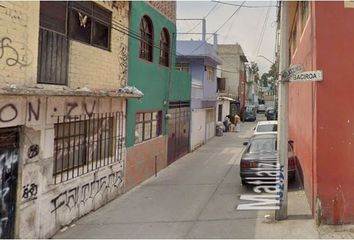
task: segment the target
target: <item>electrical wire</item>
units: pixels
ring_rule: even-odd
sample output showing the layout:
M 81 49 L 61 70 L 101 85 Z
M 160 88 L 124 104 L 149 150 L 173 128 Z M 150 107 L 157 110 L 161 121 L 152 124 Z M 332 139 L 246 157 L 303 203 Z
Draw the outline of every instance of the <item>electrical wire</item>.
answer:
M 270 8 L 268 8 L 267 11 L 265 18 L 265 19 L 261 32 L 260 37 L 257 44 L 256 52 L 256 56 L 258 56 L 259 52 L 261 46 L 263 41 L 266 28 L 267 23 L 268 21 L 270 10 Z
M 225 21 L 224 22 L 209 38 L 204 42 L 201 44 L 199 46 L 189 53 L 190 54 L 194 53 L 197 50 L 201 47 L 209 40 L 210 40 L 211 37 L 224 27 L 227 22 L 241 9 L 243 5 L 246 1 L 243 1 L 241 5 L 235 10 L 229 18 Z
M 212 12 L 219 4 L 217 1 L 215 4 L 203 18 L 204 19 L 208 17 Z M 189 33 L 191 32 L 198 27 L 201 23 L 201 21 L 199 22 L 192 28 L 188 31 L 185 33 Z
M 221 4 L 235 6 L 240 6 L 244 7 L 245 8 L 263 8 L 274 7 L 278 7 L 276 6 L 260 6 L 262 5 L 258 6 L 254 6 L 244 5 L 242 6 L 242 4 L 241 5 L 237 4 L 227 3 L 225 2 L 212 0 L 212 2 L 216 2 Z
M 112 28 L 124 34 L 125 34 L 133 39 L 140 41 L 143 39 L 134 31 L 129 29 L 124 25 L 118 22 L 114 22 L 113 20 Z M 214 69 L 220 70 L 224 72 L 235 73 L 239 73 L 239 71 L 235 71 L 227 70 L 215 67 Z M 176 51 L 177 54 L 175 54 L 171 52 L 172 55 L 175 56 L 181 56 L 182 54 Z M 159 46 L 154 44 L 152 46 L 160 50 L 163 49 Z M 175 66 L 171 66 L 174 67 L 175 69 Z

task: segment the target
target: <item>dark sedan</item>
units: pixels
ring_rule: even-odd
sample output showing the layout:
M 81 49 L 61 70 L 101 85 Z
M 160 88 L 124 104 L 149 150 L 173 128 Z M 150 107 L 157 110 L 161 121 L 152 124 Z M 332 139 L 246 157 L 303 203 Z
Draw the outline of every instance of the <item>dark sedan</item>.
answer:
M 277 120 L 277 112 L 276 110 L 271 108 L 272 109 L 268 109 L 265 114 L 265 115 L 267 118 L 267 120 Z
M 240 174 L 243 186 L 244 185 L 251 181 L 246 178 L 263 179 L 268 180 L 275 176 L 276 176 L 276 172 L 279 168 L 277 161 L 277 134 L 263 134 L 261 135 L 253 135 L 249 141 L 243 144 L 247 146 L 242 156 L 240 166 Z M 295 179 L 295 158 L 292 145 L 289 142 L 288 151 L 288 175 L 289 181 Z

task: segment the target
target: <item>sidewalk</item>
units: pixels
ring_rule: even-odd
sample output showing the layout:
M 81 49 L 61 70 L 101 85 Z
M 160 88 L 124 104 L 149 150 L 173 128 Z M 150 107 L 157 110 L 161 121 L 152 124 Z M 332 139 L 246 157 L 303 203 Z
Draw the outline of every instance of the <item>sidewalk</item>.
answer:
M 293 191 L 289 193 L 289 219 L 281 222 L 274 222 L 274 211 L 240 211 L 236 210 L 237 205 L 241 203 L 239 196 L 251 192 L 241 185 L 239 175 L 239 163 L 243 147 L 243 140 L 251 135 L 255 123 L 243 123 L 241 133 L 227 133 L 222 137 L 215 137 L 205 145 L 180 159 L 159 173 L 157 177 L 152 177 L 137 187 L 94 212 L 80 219 L 65 231 L 57 233 L 53 238 L 192 238 L 319 238 L 314 221 L 311 217 L 308 204 L 302 191 Z M 265 218 L 266 214 L 271 216 Z

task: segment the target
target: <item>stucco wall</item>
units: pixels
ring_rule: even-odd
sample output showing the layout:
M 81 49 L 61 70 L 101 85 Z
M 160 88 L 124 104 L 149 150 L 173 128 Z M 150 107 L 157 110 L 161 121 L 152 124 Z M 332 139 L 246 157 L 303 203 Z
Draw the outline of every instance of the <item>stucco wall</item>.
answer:
M 315 183 L 316 173 L 314 155 L 314 138 L 316 125 L 315 118 L 315 99 L 313 96 L 313 83 L 306 83 L 289 83 L 289 139 L 294 140 L 294 151 L 299 161 L 303 175 L 306 195 L 314 214 L 315 212 Z M 306 70 L 314 70 L 317 68 L 316 63 L 316 43 L 313 36 L 315 35 L 315 27 L 313 24 L 314 9 L 310 16 L 309 21 L 301 37 L 299 36 L 297 40 L 298 48 L 291 58 L 291 64 L 302 64 Z
M 47 238 L 52 236 L 57 230 L 89 212 L 101 206 L 123 192 L 125 155 L 124 145 L 125 127 L 123 120 L 123 149 L 121 161 L 74 178 L 64 183 L 55 184 L 53 179 L 54 129 L 54 124 L 57 120 L 56 116 L 83 114 L 87 116 L 93 113 L 104 113 L 120 111 L 124 113 L 126 108 L 124 99 L 104 97 L 88 97 L 70 96 L 55 97 L 48 95 L 48 89 L 60 90 L 63 94 L 68 87 L 87 87 L 91 89 L 115 90 L 125 83 L 127 76 L 127 36 L 112 30 L 111 52 L 106 51 L 70 40 L 69 61 L 69 83 L 67 87 L 37 84 L 39 16 L 39 2 L 0 2 L 0 46 L 2 52 L 0 60 L 0 87 L 7 87 L 11 89 L 23 88 L 22 95 L 0 95 L 0 128 L 16 126 L 20 127 L 20 147 L 19 170 L 17 181 L 17 192 L 16 237 L 25 238 Z M 99 2 L 113 12 L 113 21 L 119 21 L 128 27 L 129 2 L 119 2 L 114 5 L 110 2 L 105 3 Z M 40 152 L 34 157 L 29 158 L 29 147 L 37 144 Z M 28 95 L 27 89 L 36 89 L 38 95 Z
M 316 129 L 316 155 L 317 179 L 318 189 L 317 196 L 321 202 L 321 210 L 323 222 L 330 224 L 354 223 L 354 178 L 352 174 L 354 171 L 353 159 L 354 153 L 354 111 L 352 111 L 352 96 L 354 89 L 353 81 L 354 51 L 354 33 L 352 25 L 354 13 L 354 8 L 345 8 L 345 2 L 315 2 L 316 20 L 317 60 L 317 69 L 322 69 L 324 78 L 322 82 L 315 84 L 317 124 Z
M 222 71 L 222 77 L 226 77 L 225 88 L 225 92 L 231 94 L 235 96 L 239 96 L 239 89 L 240 79 L 239 72 L 242 68 L 242 63 L 240 60 L 240 55 L 243 54 L 241 47 L 237 44 L 231 44 L 233 45 L 224 44 L 226 45 L 219 44 L 218 47 L 217 51 L 219 56 L 222 60 L 223 64 L 222 64 L 221 68 L 227 71 Z
M 128 116 L 127 137 L 127 146 L 130 147 L 134 145 L 135 127 L 135 117 L 137 112 L 142 111 L 154 111 L 163 110 L 163 116 L 165 116 L 167 109 L 167 104 L 166 104 L 169 97 L 169 86 L 172 79 L 172 69 L 159 64 L 159 55 L 160 53 L 158 48 L 153 48 L 153 63 L 139 58 L 140 41 L 134 38 L 129 38 L 129 85 L 135 86 L 144 93 L 144 98 L 137 100 L 133 99 L 128 101 L 127 118 Z M 174 23 L 170 21 L 149 4 L 141 1 L 133 1 L 131 4 L 131 8 L 130 23 L 131 31 L 139 32 L 141 18 L 145 15 L 149 16 L 152 20 L 154 32 L 154 45 L 159 46 L 160 38 L 160 32 L 164 27 L 168 29 L 172 41 L 173 40 L 172 35 L 176 30 Z M 166 135 L 166 122 L 164 117 L 163 120 L 163 134 Z M 172 57 L 171 65 L 175 65 L 175 57 Z

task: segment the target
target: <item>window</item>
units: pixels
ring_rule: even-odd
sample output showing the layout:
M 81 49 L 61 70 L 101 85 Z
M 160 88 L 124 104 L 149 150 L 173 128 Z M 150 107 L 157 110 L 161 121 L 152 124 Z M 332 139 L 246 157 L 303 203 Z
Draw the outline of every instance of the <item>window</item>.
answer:
M 70 37 L 73 39 L 95 46 L 105 49 L 110 49 L 110 35 L 111 25 L 112 13 L 104 8 L 92 2 L 83 2 L 75 1 L 71 2 L 70 9 Z
M 88 116 L 74 116 L 70 119 L 64 116 L 62 122 L 58 120 L 54 127 L 55 136 L 54 141 L 54 169 L 53 173 L 55 178 L 55 183 L 63 182 L 117 161 L 121 160 L 121 138 L 123 130 L 120 123 L 122 117 L 122 113 L 107 113 L 103 114 L 96 114 L 87 120 Z M 72 121 L 76 119 L 79 121 Z
M 214 71 L 213 67 L 209 66 L 206 66 L 207 76 L 207 80 L 212 81 L 214 81 Z
M 169 66 L 170 40 L 169 34 L 167 29 L 165 28 L 163 28 L 161 32 L 160 39 L 160 57 L 159 61 L 161 65 L 169 67 L 167 66 Z
M 69 48 L 67 33 L 67 2 L 52 1 L 52 2 L 40 1 L 40 25 L 39 36 L 38 59 L 38 75 L 37 82 L 43 84 L 67 85 L 68 56 Z
M 176 70 L 183 71 L 189 73 L 190 71 L 190 67 L 189 63 L 176 63 Z
M 225 91 L 226 89 L 226 79 L 224 78 L 217 78 L 217 90 L 220 91 Z
M 150 18 L 146 16 L 145 16 L 141 19 L 140 26 L 140 38 L 141 36 L 140 45 L 140 50 L 139 57 L 148 61 L 152 62 L 153 54 L 153 29 L 152 22 Z
M 75 1 L 70 2 L 50 1 L 40 1 L 40 23 L 38 57 L 39 62 L 38 67 L 38 75 L 37 82 L 44 84 L 66 85 L 67 81 L 69 46 L 69 38 L 108 50 L 110 46 L 111 23 L 112 13 L 93 2 Z
M 136 116 L 135 141 L 135 143 L 139 143 L 156 137 L 162 134 L 162 111 L 157 111 L 155 112 L 151 112 L 137 113 Z
M 300 2 L 301 10 L 301 24 L 302 30 L 300 31 L 303 31 L 305 27 L 305 25 L 309 16 L 309 1 L 302 1 Z

